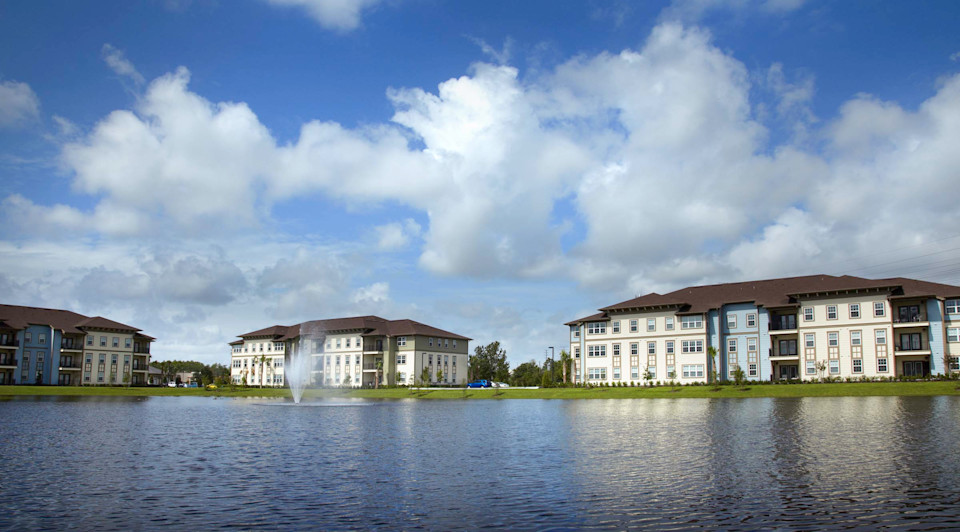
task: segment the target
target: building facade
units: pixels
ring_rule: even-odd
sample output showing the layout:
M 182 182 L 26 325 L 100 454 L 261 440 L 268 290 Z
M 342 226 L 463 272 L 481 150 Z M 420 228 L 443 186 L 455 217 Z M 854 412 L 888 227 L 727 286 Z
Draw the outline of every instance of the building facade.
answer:
M 410 320 L 387 320 L 374 316 L 357 317 L 310 321 L 291 326 L 275 326 L 239 335 L 240 339 L 231 343 L 231 377 L 234 384 L 280 387 L 286 385 L 284 369 L 293 353 L 298 350 L 310 356 L 310 384 L 317 386 L 371 387 L 377 383 L 391 385 L 412 385 L 418 383 L 461 385 L 467 382 L 468 344 L 469 338 Z
M 81 385 L 146 385 L 150 358 L 150 345 L 155 339 L 141 333 L 139 329 L 101 317 L 87 317 L 70 311 L 9 305 L 0 305 L 0 384 Z
M 748 381 L 772 381 L 790 379 L 920 377 L 960 371 L 960 287 L 902 278 L 872 280 L 848 276 L 819 275 L 685 288 L 664 295 L 653 293 L 603 308 L 596 314 L 568 322 L 575 380 L 584 383 L 707 382 L 714 364 L 720 380 L 732 380 L 739 370 Z M 708 356 L 712 347 L 717 357 Z

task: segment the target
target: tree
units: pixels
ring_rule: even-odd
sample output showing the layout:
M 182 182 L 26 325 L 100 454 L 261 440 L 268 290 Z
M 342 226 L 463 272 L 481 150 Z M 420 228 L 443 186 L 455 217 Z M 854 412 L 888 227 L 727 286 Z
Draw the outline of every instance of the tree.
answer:
M 820 380 L 823 381 L 824 379 L 824 374 L 827 367 L 827 365 L 825 361 L 821 361 L 816 364 L 816 368 L 820 376 Z
M 951 358 L 950 353 L 944 350 L 943 358 L 942 363 L 943 361 L 943 374 L 946 378 L 950 378 L 952 373 L 951 368 Z
M 429 385 L 431 381 L 430 369 L 426 365 L 422 369 L 420 376 L 420 382 L 421 386 Z
M 378 389 L 381 378 L 381 374 L 383 369 L 383 362 L 382 358 L 377 358 L 375 363 L 376 373 L 375 385 L 375 389 Z
M 261 363 L 260 372 L 260 388 L 263 388 L 264 378 L 264 368 L 267 358 L 265 353 L 260 355 L 260 365 Z
M 519 365 L 514 369 L 510 381 L 513 386 L 533 386 L 542 385 L 543 374 L 539 366 L 536 361 L 532 360 Z
M 738 364 L 735 368 L 733 373 L 734 381 L 736 386 L 742 389 L 745 381 L 745 374 L 742 368 Z
M 561 350 L 559 359 L 561 367 L 562 375 L 562 381 L 565 386 L 568 382 L 568 368 L 570 365 L 572 360 L 569 353 L 568 354 L 565 350 Z
M 443 375 L 443 370 L 438 366 L 436 379 L 438 383 L 439 383 L 443 382 L 443 378 L 444 374 Z
M 719 389 L 719 381 L 717 371 L 717 350 L 714 346 L 709 346 L 707 350 L 708 355 L 710 364 L 710 369 L 709 373 L 710 377 L 710 381 L 714 384 L 715 389 Z
M 500 344 L 497 340 L 485 346 L 476 346 L 474 355 L 469 356 L 468 361 L 468 375 L 470 375 L 472 380 L 476 380 L 483 379 L 502 382 L 508 381 L 510 377 L 509 364 L 506 359 L 506 351 L 500 348 Z
M 348 373 L 347 373 L 344 378 L 343 384 L 348 387 L 350 386 L 351 380 L 351 375 Z

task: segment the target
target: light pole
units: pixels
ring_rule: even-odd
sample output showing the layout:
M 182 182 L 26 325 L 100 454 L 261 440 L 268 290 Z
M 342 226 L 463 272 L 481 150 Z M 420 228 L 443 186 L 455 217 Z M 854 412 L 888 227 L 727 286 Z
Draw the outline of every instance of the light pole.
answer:
M 550 376 L 551 386 L 555 385 L 554 360 L 554 347 L 549 345 L 548 349 L 550 349 Z

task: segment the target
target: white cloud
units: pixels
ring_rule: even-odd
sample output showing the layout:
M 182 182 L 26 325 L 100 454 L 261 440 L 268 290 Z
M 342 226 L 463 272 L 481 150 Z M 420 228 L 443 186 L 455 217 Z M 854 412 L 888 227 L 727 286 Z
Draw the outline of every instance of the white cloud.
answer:
M 27 83 L 12 81 L 5 81 L 0 84 L 0 128 L 9 128 L 18 127 L 38 119 L 40 103 L 38 97 Z
M 108 43 L 102 45 L 101 55 L 104 60 L 111 69 L 117 74 L 130 79 L 139 85 L 144 83 L 145 79 L 125 56 L 124 52 L 114 47 Z
M 669 6 L 663 10 L 660 16 L 662 20 L 673 21 L 681 21 L 689 23 L 697 22 L 710 12 L 723 11 L 737 13 L 744 13 L 757 12 L 772 15 L 782 15 L 800 9 L 807 0 L 673 0 Z
M 353 30 L 360 26 L 363 12 L 379 4 L 381 0 L 267 0 L 270 4 L 288 7 L 296 7 L 304 10 L 325 29 L 345 31 Z
M 389 301 L 389 284 L 384 282 L 378 282 L 364 287 L 357 290 L 353 295 L 351 299 L 354 303 L 363 305 L 372 304 L 379 305 Z
M 401 222 L 396 222 L 376 227 L 375 230 L 378 236 L 377 243 L 379 249 L 386 251 L 396 250 L 405 248 L 410 245 L 411 240 L 418 237 L 421 232 L 421 226 L 415 220 L 409 218 Z
M 950 55 L 950 60 L 953 61 L 960 61 L 960 51 L 959 51 Z

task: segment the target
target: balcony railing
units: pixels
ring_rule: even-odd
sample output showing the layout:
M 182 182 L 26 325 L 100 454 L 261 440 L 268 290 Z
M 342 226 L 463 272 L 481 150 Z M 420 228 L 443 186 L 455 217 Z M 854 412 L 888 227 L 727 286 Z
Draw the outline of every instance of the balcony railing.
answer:
M 901 345 L 900 343 L 895 344 L 895 349 L 898 351 L 924 351 L 929 349 L 924 347 L 922 343 L 918 344 L 914 343 Z
M 61 340 L 61 349 L 79 350 L 83 349 L 82 348 L 82 343 L 80 340 L 66 339 Z
M 0 366 L 17 366 L 17 361 L 16 357 L 12 356 L 0 356 Z
M 899 316 L 894 318 L 894 322 L 899 324 L 904 323 L 914 323 L 925 322 L 926 320 L 922 315 L 916 314 L 918 315 Z
M 780 330 L 797 330 L 797 324 L 796 319 L 791 319 L 791 320 L 775 317 L 770 320 L 769 326 L 769 330 L 779 331 Z
M 77 361 L 72 361 L 74 362 L 69 361 L 65 362 L 61 361 L 59 365 L 59 369 L 81 369 L 81 363 Z
M 150 352 L 149 346 L 143 346 L 135 345 L 133 351 L 134 353 L 139 354 L 149 354 Z
M 6 338 L 4 339 L 0 339 L 0 347 L 19 347 L 19 341 L 15 338 Z

